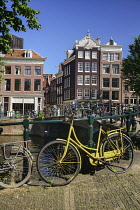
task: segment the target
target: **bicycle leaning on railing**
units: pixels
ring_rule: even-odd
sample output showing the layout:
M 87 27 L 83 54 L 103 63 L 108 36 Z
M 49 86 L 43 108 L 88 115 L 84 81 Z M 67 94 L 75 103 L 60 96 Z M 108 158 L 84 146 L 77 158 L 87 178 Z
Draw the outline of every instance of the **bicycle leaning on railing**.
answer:
M 54 186 L 58 186 L 65 185 L 71 182 L 78 174 L 81 168 L 81 164 L 82 164 L 80 151 L 84 151 L 88 157 L 91 165 L 96 166 L 100 165 L 104 165 L 113 172 L 118 173 L 124 173 L 130 168 L 133 163 L 134 155 L 133 144 L 131 140 L 128 136 L 123 133 L 123 128 L 107 131 L 103 130 L 102 126 L 104 121 L 96 120 L 99 125 L 99 131 L 97 143 L 95 148 L 91 148 L 82 144 L 78 138 L 74 129 L 73 123 L 74 119 L 72 119 L 69 130 L 67 139 L 57 139 L 54 141 L 50 142 L 43 147 L 40 152 L 38 156 L 37 163 L 37 167 L 40 175 L 49 185 Z
M 4 143 L 0 145 L 0 187 L 5 188 L 14 188 L 19 187 L 26 183 L 29 179 L 31 175 L 32 169 L 32 155 L 29 150 L 28 147 L 28 141 L 19 141 L 21 142 Z M 0 133 L 2 133 L 3 129 L 1 127 L 0 129 Z
M 81 168 L 81 155 L 79 149 L 85 152 L 89 159 L 91 165 L 96 166 L 102 164 L 106 165 L 110 170 L 116 173 L 123 173 L 127 171 L 131 166 L 133 162 L 134 154 L 133 149 L 133 145 L 129 137 L 122 133 L 122 128 L 114 130 L 107 131 L 107 132 L 102 129 L 102 121 L 97 120 L 100 126 L 97 144 L 95 148 L 91 148 L 84 145 L 79 141 L 75 132 L 73 124 L 74 119 L 71 120 L 68 136 L 67 139 L 57 139 L 46 144 L 40 151 L 37 158 L 37 169 L 40 175 L 49 185 L 54 186 L 65 185 L 72 181 L 78 174 Z M 25 141 L 16 142 L 8 143 L 4 143 L 0 145 L 0 187 L 7 188 L 14 188 L 19 187 L 26 183 L 30 178 L 32 172 L 33 162 L 32 163 L 33 157 L 28 146 L 29 140 Z M 1 127 L 0 134 L 2 131 Z

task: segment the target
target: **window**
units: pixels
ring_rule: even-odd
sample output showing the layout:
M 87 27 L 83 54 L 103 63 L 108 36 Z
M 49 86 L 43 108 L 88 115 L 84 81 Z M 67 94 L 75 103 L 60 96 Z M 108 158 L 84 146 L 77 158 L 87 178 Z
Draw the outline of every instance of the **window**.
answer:
M 41 75 L 41 67 L 39 66 L 35 66 L 35 75 Z
M 10 91 L 11 89 L 11 79 L 5 79 L 5 85 L 4 90 L 6 91 Z
M 103 60 L 108 60 L 108 53 L 103 53 Z
M 106 88 L 110 87 L 110 79 L 108 78 L 103 78 L 103 87 Z
M 115 61 L 120 60 L 120 54 L 119 53 L 115 53 L 114 55 L 114 59 Z
M 90 72 L 90 62 L 85 62 L 85 72 Z
M 25 50 L 24 57 L 28 57 L 32 58 L 32 51 L 30 50 Z
M 110 73 L 110 65 L 108 64 L 103 64 L 103 74 L 107 74 Z
M 130 104 L 136 104 L 137 102 L 136 98 L 130 98 Z
M 11 66 L 5 66 L 5 74 L 11 74 Z
M 83 90 L 84 89 L 81 88 L 77 89 L 77 95 L 78 99 L 84 98 L 83 97 Z
M 90 98 L 90 89 L 85 89 L 84 94 L 85 98 Z
M 90 51 L 85 51 L 85 59 L 90 59 Z
M 68 79 L 68 87 L 70 87 L 70 76 Z
M 115 88 L 119 88 L 119 78 L 112 78 L 112 87 Z
M 91 80 L 91 84 L 93 85 L 97 85 L 97 75 L 92 75 Z
M 92 51 L 92 59 L 97 59 L 97 52 L 96 51 Z
M 69 73 L 70 75 L 70 70 L 71 66 L 69 64 Z
M 128 98 L 124 98 L 124 103 L 127 104 L 128 104 Z
M 97 62 L 92 62 L 92 72 L 97 72 Z
M 92 89 L 91 92 L 91 98 L 93 99 L 97 99 L 97 89 Z
M 85 75 L 85 85 L 90 85 L 90 75 Z
M 31 75 L 31 66 L 25 66 L 25 75 Z
M 83 58 L 83 51 L 78 51 L 78 58 Z
M 40 91 L 41 87 L 40 89 L 40 83 L 41 85 L 40 80 L 41 79 L 35 79 L 34 82 L 34 91 Z
M 78 85 L 83 85 L 83 75 L 78 75 L 78 77 L 77 81 Z
M 114 53 L 109 53 L 109 61 L 114 61 Z
M 20 75 L 21 73 L 21 66 L 15 66 L 15 70 L 14 74 L 16 75 Z
M 83 62 L 78 62 L 78 72 L 83 72 Z
M 120 60 L 120 54 L 118 53 L 103 53 L 103 60 L 110 61 L 116 61 Z
M 119 100 L 119 92 L 117 91 L 112 91 L 112 100 Z
M 15 86 L 14 90 L 16 91 L 20 91 L 21 89 L 21 79 L 15 79 Z
M 109 100 L 109 91 L 103 91 L 103 100 Z
M 30 91 L 31 87 L 31 80 L 29 79 L 25 79 L 24 84 L 24 91 Z
M 119 74 L 119 65 L 117 64 L 113 64 L 112 67 L 112 73 L 115 74 Z

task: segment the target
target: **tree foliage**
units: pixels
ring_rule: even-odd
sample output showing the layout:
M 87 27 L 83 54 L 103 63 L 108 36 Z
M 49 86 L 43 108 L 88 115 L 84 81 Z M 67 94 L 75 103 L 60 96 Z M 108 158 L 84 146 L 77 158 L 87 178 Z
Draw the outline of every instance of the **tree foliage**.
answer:
M 10 48 L 10 40 L 12 37 L 11 33 L 10 35 L 11 28 L 15 31 L 22 31 L 26 32 L 27 28 L 32 29 L 41 29 L 41 25 L 38 22 L 38 18 L 35 16 L 40 13 L 38 10 L 35 10 L 29 7 L 28 4 L 31 0 L 1 0 L 0 3 L 0 51 L 4 52 L 5 53 L 11 53 Z M 12 7 L 10 8 L 9 9 L 9 4 Z
M 127 58 L 123 60 L 122 68 L 122 72 L 123 78 L 125 82 L 125 84 L 129 86 L 130 88 L 134 90 L 134 94 L 139 95 L 140 97 L 140 34 L 139 36 L 134 38 L 134 43 L 130 45 L 129 46 L 129 53 L 130 53 L 127 57 Z

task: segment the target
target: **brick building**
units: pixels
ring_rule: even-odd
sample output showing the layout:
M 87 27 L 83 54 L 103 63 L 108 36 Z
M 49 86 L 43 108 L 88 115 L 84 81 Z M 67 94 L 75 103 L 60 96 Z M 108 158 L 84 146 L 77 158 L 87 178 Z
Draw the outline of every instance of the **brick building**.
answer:
M 2 82 L 0 87 L 1 89 L 1 98 L 0 98 L 2 106 L 2 110 L 6 116 L 9 113 L 14 112 L 18 112 L 22 114 L 26 114 L 27 112 L 43 110 L 44 106 L 44 102 L 43 81 L 43 71 L 45 58 L 44 58 L 37 53 L 33 50 L 19 49 L 13 49 L 12 51 L 13 55 L 5 54 L 1 53 L 0 57 L 1 59 L 5 64 L 4 68 L 5 72 L 3 75 L 4 80 Z

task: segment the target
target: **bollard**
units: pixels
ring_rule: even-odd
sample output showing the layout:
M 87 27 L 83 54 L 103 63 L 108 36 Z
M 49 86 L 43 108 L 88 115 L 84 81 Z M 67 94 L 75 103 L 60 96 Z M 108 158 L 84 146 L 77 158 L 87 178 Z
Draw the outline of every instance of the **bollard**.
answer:
M 128 114 L 128 116 L 126 116 L 126 123 L 127 135 L 130 136 L 130 132 L 131 120 L 131 113 L 129 111 L 124 113 Z
M 29 120 L 27 118 L 23 120 L 24 131 L 23 132 L 24 141 L 28 141 L 29 139 Z M 25 145 L 23 146 L 27 147 L 26 143 L 24 143 Z
M 94 116 L 90 116 L 92 115 L 88 116 L 89 120 L 88 132 L 89 140 L 88 144 L 90 148 L 93 148 L 93 143 L 94 145 L 93 138 L 93 131 L 94 129 L 93 128 Z

